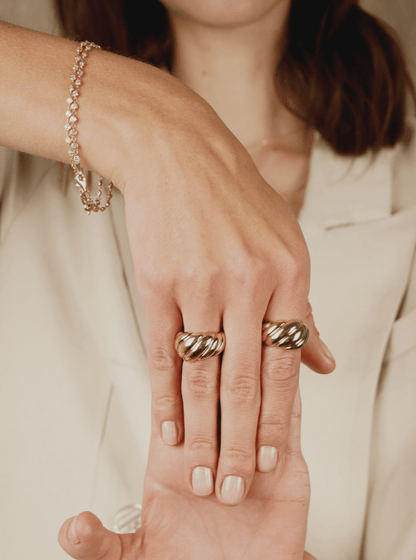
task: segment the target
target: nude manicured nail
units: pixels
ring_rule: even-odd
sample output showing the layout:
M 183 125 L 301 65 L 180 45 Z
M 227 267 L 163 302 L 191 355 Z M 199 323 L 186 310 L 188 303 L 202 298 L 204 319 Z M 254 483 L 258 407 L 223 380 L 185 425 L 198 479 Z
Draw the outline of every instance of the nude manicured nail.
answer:
M 192 473 L 192 486 L 195 493 L 201 496 L 206 496 L 212 494 L 213 490 L 213 477 L 211 469 L 206 467 L 196 467 Z
M 225 504 L 230 506 L 239 504 L 242 501 L 244 493 L 244 482 L 242 478 L 234 475 L 229 476 L 225 477 L 221 489 L 221 497 Z
M 68 538 L 72 544 L 79 544 L 80 542 L 76 534 L 76 525 L 75 527 L 76 521 L 76 517 L 74 517 L 68 529 L 68 530 L 67 534 Z
M 259 448 L 257 455 L 257 467 L 260 472 L 268 472 L 272 471 L 275 467 L 277 463 L 277 449 L 272 446 L 263 446 Z
M 330 358 L 335 361 L 334 357 L 329 349 L 325 343 L 320 339 L 321 345 L 323 349 L 325 354 Z
M 178 441 L 178 431 L 175 422 L 171 421 L 164 421 L 162 424 L 162 438 L 165 444 L 170 445 L 176 445 Z

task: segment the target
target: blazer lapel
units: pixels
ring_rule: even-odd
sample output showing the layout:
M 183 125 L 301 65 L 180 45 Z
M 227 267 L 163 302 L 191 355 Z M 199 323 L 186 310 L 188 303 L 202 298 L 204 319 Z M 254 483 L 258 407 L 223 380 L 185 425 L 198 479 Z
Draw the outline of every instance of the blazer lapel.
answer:
M 405 291 L 416 240 L 416 208 L 391 216 L 392 172 L 393 150 L 385 150 L 371 166 L 369 157 L 353 159 L 336 156 L 324 145 L 316 144 L 313 154 L 307 196 L 300 220 L 310 252 L 312 267 L 310 299 L 318 329 L 336 358 L 338 368 L 329 376 L 318 376 L 302 366 L 301 383 L 303 405 L 302 446 L 310 471 L 312 492 L 307 550 L 322 560 L 333 558 L 340 560 L 359 557 L 365 516 L 368 487 L 371 431 L 375 396 L 381 368 L 390 332 Z

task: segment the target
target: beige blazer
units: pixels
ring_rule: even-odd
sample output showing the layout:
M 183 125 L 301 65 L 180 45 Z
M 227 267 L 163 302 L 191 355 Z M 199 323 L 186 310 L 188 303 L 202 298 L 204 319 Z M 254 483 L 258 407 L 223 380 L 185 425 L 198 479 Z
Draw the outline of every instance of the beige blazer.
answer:
M 150 393 L 146 355 L 145 318 L 136 287 L 126 230 L 123 198 L 117 190 L 110 211 L 88 217 L 82 210 L 77 190 L 72 184 L 66 196 L 58 187 L 58 166 L 55 162 L 0 148 L 0 408 L 2 419 L 0 423 L 0 556 L 6 560 L 56 560 L 67 558 L 55 540 L 59 528 L 64 519 L 86 509 L 93 510 L 111 528 L 115 512 L 129 503 L 140 502 L 150 434 Z M 301 374 L 303 406 L 303 450 L 311 472 L 312 494 L 307 549 L 320 560 L 414 560 L 416 556 L 416 282 L 409 286 L 416 241 L 416 133 L 411 139 L 393 149 L 384 149 L 372 166 L 367 156 L 353 160 L 335 155 L 317 136 L 313 150 L 306 200 L 299 219 L 312 256 L 312 280 L 310 297 L 319 331 L 337 359 L 337 369 L 331 376 L 320 376 L 303 367 Z M 415 132 L 416 120 L 408 121 Z

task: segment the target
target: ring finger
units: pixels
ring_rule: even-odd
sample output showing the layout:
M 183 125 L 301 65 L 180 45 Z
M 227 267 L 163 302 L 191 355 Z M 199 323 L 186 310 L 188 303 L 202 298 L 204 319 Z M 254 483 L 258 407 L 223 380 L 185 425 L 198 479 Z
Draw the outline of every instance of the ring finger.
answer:
M 264 345 L 262 353 L 261 382 L 262 398 L 257 437 L 257 469 L 261 472 L 270 472 L 275 468 L 286 443 L 288 437 L 291 414 L 298 384 L 301 355 L 300 349 L 287 349 L 279 347 L 272 347 Z M 279 292 L 279 297 L 273 296 L 265 316 L 265 321 L 288 321 L 292 319 L 301 320 L 305 317 L 307 306 L 307 300 L 305 296 L 304 308 L 298 293 L 295 298 L 289 293 L 283 294 Z

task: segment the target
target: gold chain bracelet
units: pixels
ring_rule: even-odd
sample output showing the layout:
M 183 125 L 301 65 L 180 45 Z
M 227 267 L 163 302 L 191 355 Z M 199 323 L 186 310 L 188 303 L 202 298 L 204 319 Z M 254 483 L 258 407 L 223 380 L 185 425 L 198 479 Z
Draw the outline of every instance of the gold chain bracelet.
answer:
M 67 122 L 65 126 L 67 133 L 66 142 L 69 148 L 68 153 L 71 159 L 71 166 L 74 172 L 76 185 L 79 190 L 82 203 L 85 210 L 89 215 L 93 212 L 103 211 L 110 206 L 110 202 L 112 197 L 113 183 L 109 180 L 108 187 L 108 192 L 106 204 L 100 208 L 100 202 L 102 193 L 103 177 L 99 178 L 97 198 L 94 201 L 87 188 L 87 180 L 80 166 L 79 145 L 77 139 L 78 132 L 76 127 L 77 117 L 77 112 L 79 105 L 79 92 L 82 81 L 81 78 L 83 74 L 86 63 L 85 59 L 92 48 L 100 49 L 101 47 L 89 41 L 83 41 L 77 49 L 77 53 L 71 77 L 71 84 L 69 87 L 70 97 L 67 98 L 68 108 L 66 112 Z

